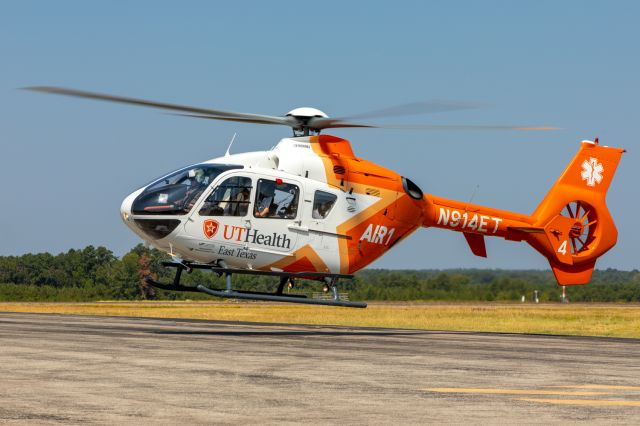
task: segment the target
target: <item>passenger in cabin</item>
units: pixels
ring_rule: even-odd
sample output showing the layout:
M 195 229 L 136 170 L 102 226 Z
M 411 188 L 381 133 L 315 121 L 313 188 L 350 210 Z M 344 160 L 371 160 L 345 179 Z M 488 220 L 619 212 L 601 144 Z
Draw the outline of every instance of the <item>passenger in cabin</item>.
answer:
M 327 214 L 331 207 L 326 203 L 317 203 L 314 207 L 312 214 L 312 218 L 315 219 L 321 219 L 325 218 Z
M 233 215 L 236 216 L 245 216 L 248 210 L 250 194 L 249 188 L 243 187 L 241 191 L 237 194 L 234 200 L 235 211 Z
M 254 214 L 257 217 L 264 218 L 269 216 L 274 198 L 275 187 L 273 183 L 269 181 L 265 180 L 261 180 L 259 184 L 259 193 L 258 202 L 255 209 Z
M 263 195 L 260 202 L 256 209 L 255 214 L 256 217 L 262 217 L 260 218 L 268 217 L 270 210 L 271 205 L 273 198 L 272 196 Z
M 316 191 L 314 199 L 312 214 L 312 219 L 322 219 L 326 218 L 334 205 L 337 199 L 336 195 L 322 191 Z
M 296 185 L 288 183 L 284 183 L 278 180 L 274 181 L 264 179 L 260 179 L 258 183 L 258 194 L 256 205 L 254 211 L 254 216 L 262 218 L 270 218 L 291 219 L 296 217 L 298 200 L 299 189 Z

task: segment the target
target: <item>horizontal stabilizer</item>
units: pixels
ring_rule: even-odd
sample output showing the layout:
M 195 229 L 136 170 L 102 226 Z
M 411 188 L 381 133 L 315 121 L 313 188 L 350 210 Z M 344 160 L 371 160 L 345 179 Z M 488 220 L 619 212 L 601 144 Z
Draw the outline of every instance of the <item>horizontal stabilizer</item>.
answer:
M 545 232 L 544 228 L 540 227 L 507 227 L 508 231 L 518 232 L 527 233 L 543 233 Z

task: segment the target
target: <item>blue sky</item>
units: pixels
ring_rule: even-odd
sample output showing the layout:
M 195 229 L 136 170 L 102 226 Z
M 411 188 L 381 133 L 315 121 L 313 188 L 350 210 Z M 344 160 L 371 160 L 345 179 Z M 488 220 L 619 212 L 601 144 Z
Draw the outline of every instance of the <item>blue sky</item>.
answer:
M 0 2 L 0 178 L 4 184 L 0 213 L 0 255 L 47 251 L 54 253 L 88 245 L 104 245 L 121 255 L 139 241 L 120 221 L 117 210 L 123 197 L 152 178 L 184 165 L 222 155 L 233 133 L 238 132 L 234 151 L 266 150 L 291 133 L 285 128 L 212 122 L 171 116 L 155 110 L 43 95 L 15 90 L 28 85 L 56 85 L 206 107 L 278 115 L 300 106 L 314 106 L 335 117 L 416 101 L 443 99 L 483 103 L 486 108 L 398 119 L 393 122 L 437 124 L 513 124 L 558 126 L 564 130 L 544 133 L 369 130 L 338 130 L 330 132 L 351 140 L 356 154 L 400 172 L 432 194 L 467 201 L 479 185 L 474 203 L 530 214 L 574 154 L 581 140 L 599 136 L 602 143 L 627 148 L 607 200 L 620 232 L 619 244 L 599 261 L 599 268 L 637 269 L 640 230 L 637 224 L 639 171 L 637 134 L 640 66 L 639 30 L 640 3 L 580 1 L 320 2 L 70 2 Z M 488 238 L 488 259 L 475 258 L 458 232 L 420 230 L 372 266 L 402 268 L 486 267 L 493 268 L 547 268 L 546 261 L 526 245 Z

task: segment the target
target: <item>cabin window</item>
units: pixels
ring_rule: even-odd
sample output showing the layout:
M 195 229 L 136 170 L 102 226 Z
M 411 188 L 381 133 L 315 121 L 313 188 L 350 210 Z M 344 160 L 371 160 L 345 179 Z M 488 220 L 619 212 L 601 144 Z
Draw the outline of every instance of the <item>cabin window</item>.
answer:
M 336 195 L 326 192 L 319 190 L 315 192 L 313 205 L 312 216 L 313 219 L 323 219 L 327 217 L 332 209 L 337 199 Z
M 240 176 L 233 176 L 223 181 L 211 194 L 206 200 L 199 212 L 200 216 L 238 216 L 242 217 L 247 215 L 250 202 L 250 197 L 252 186 L 251 178 Z
M 271 218 L 292 219 L 296 218 L 299 198 L 299 187 L 293 184 L 285 183 L 280 179 L 275 180 L 259 179 L 258 181 L 254 211 L 255 218 Z

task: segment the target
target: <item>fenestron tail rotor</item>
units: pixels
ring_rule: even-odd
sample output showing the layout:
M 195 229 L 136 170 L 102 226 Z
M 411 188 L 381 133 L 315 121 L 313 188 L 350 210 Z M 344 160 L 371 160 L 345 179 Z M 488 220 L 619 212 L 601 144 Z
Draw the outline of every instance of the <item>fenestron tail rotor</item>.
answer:
M 569 233 L 571 245 L 571 253 L 575 256 L 588 251 L 591 247 L 595 240 L 595 232 L 598 222 L 595 209 L 584 201 L 577 200 L 567 204 L 562 211 L 561 215 L 576 220 Z
M 557 130 L 553 127 L 514 126 L 452 125 L 415 125 L 393 124 L 376 124 L 360 122 L 360 119 L 367 119 L 425 114 L 474 108 L 480 107 L 478 104 L 465 103 L 448 101 L 432 101 L 412 103 L 339 118 L 331 118 L 319 110 L 312 108 L 296 108 L 284 116 L 277 116 L 235 112 L 223 110 L 188 106 L 140 99 L 52 86 L 32 86 L 23 88 L 24 90 L 120 103 L 168 110 L 180 115 L 205 119 L 257 124 L 282 125 L 292 128 L 296 136 L 307 135 L 320 132 L 325 129 L 334 128 L 379 128 L 421 130 L 511 130 L 525 131 L 540 130 Z

